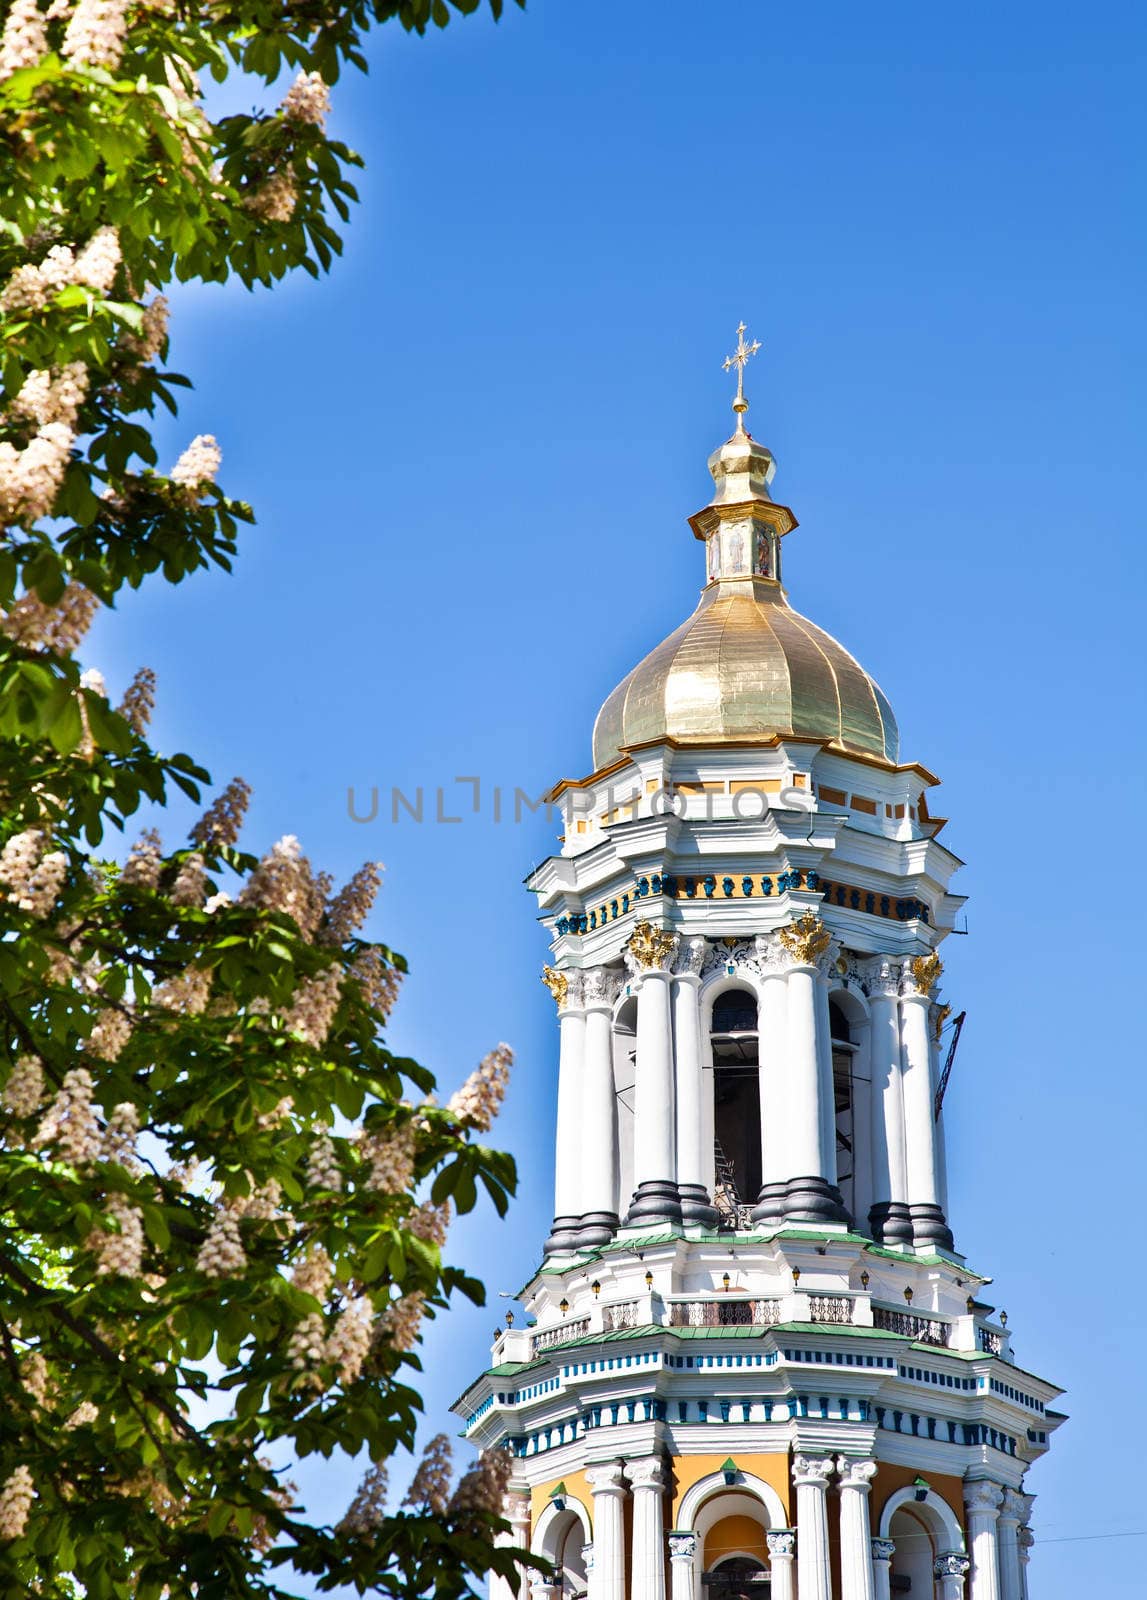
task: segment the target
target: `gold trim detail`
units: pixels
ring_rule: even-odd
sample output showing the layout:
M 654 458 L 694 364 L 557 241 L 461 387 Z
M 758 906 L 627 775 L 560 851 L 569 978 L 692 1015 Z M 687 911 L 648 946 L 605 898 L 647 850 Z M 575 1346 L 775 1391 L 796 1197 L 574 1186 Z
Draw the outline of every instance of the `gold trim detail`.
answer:
M 550 992 L 554 999 L 559 1009 L 566 1003 L 568 993 L 569 981 L 567 974 L 553 967 L 547 965 L 542 969 L 541 980 Z
M 779 930 L 779 938 L 787 952 L 799 962 L 810 965 L 815 964 L 828 948 L 832 939 L 832 934 L 811 909 L 789 925 Z
M 940 957 L 933 952 L 927 955 L 914 958 L 911 964 L 912 975 L 918 992 L 922 994 L 929 994 L 942 975 L 943 965 Z
M 945 1023 L 952 1010 L 952 1006 L 948 1003 L 937 1007 L 933 1027 L 934 1042 L 939 1043 Z
M 676 948 L 676 940 L 674 934 L 654 928 L 647 920 L 641 920 L 636 925 L 626 947 L 642 969 L 660 968 L 673 954 Z

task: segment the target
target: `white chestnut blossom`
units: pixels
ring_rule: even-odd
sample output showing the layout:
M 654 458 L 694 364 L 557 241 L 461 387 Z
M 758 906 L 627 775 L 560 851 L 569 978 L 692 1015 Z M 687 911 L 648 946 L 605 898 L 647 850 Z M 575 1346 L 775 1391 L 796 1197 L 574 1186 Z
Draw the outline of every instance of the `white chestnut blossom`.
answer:
M 85 635 L 98 606 L 97 598 L 83 586 L 74 583 L 68 585 L 59 601 L 52 605 L 44 604 L 35 593 L 24 594 L 0 620 L 0 627 L 10 639 L 28 649 L 46 650 L 63 655 L 74 650 Z
M 489 1130 L 502 1105 L 508 1085 L 513 1056 L 509 1047 L 502 1044 L 485 1056 L 479 1066 L 448 1102 L 447 1109 L 461 1124 L 485 1131 Z
M 460 1518 L 483 1513 L 493 1516 L 501 1516 L 505 1494 L 514 1460 L 506 1449 L 481 1452 L 478 1460 L 462 1475 L 446 1508 L 454 1516 Z
M 360 1296 L 355 1299 L 341 1312 L 335 1327 L 326 1344 L 326 1360 L 337 1369 L 339 1380 L 346 1386 L 358 1378 L 371 1345 L 374 1315 L 368 1296 Z
M 286 222 L 291 220 L 297 204 L 298 194 L 294 176 L 288 172 L 276 172 L 271 174 L 259 185 L 244 196 L 243 203 L 246 209 L 259 220 L 271 222 Z
M 22 1536 L 26 1529 L 29 1512 L 36 1496 L 32 1475 L 27 1465 L 19 1465 L 9 1476 L 0 1490 L 0 1540 L 13 1540 Z
M 240 1235 L 238 1217 L 228 1209 L 218 1208 L 204 1242 L 197 1255 L 196 1268 L 208 1277 L 221 1278 L 240 1275 L 247 1267 L 247 1258 Z
M 40 10 L 36 0 L 13 0 L 0 41 L 0 81 L 7 80 L 16 70 L 37 65 L 47 51 L 47 18 Z
M 325 1041 L 338 1006 L 345 974 L 341 967 L 335 962 L 315 976 L 303 982 L 296 993 L 292 1004 L 285 1014 L 284 1023 L 289 1030 L 300 1035 L 305 1042 L 316 1048 L 321 1047 Z
M 384 1519 L 387 1490 L 387 1473 L 384 1465 L 378 1464 L 370 1467 L 364 1476 L 352 1502 L 336 1527 L 337 1532 L 360 1538 L 369 1537 Z
M 323 127 L 330 108 L 329 87 L 318 72 L 300 72 L 281 103 L 281 114 L 288 120 Z
M 41 427 L 29 443 L 20 450 L 8 440 L 0 441 L 0 519 L 7 523 L 24 520 L 33 522 L 51 513 L 70 458 L 75 435 L 64 423 L 54 422 Z
M 163 864 L 162 844 L 158 832 L 153 829 L 146 829 L 134 845 L 121 872 L 120 880 L 122 884 L 153 889 L 157 888 Z
M 419 1337 L 419 1331 L 424 1309 L 425 1295 L 417 1291 L 392 1301 L 379 1320 L 378 1331 L 396 1351 L 405 1352 L 413 1348 Z
M 25 1055 L 18 1058 L 0 1095 L 0 1103 L 12 1116 L 28 1117 L 39 1108 L 44 1099 L 44 1080 L 42 1067 L 38 1059 L 32 1056 Z
M 12 404 L 12 412 L 43 427 L 51 423 L 61 423 L 71 430 L 75 429 L 80 408 L 86 398 L 89 380 L 87 367 L 81 362 L 73 362 L 66 365 L 56 374 L 44 369 L 30 371 Z
M 53 1145 L 62 1160 L 78 1165 L 98 1159 L 102 1144 L 101 1133 L 91 1104 L 92 1078 L 86 1068 L 74 1068 L 66 1074 L 60 1088 L 43 1117 L 32 1142 L 35 1149 Z
M 215 437 L 209 434 L 202 434 L 195 437 L 179 458 L 170 475 L 172 482 L 193 493 L 200 493 L 214 482 L 222 460 L 221 450 Z
M 443 1432 L 432 1438 L 426 1447 L 420 1462 L 402 1503 L 417 1509 L 424 1509 L 440 1516 L 445 1510 L 450 1498 L 452 1477 L 452 1449 L 450 1441 Z
M 76 257 L 73 282 L 103 293 L 111 292 L 121 260 L 121 253 L 117 229 L 105 225 L 97 231 Z M 101 5 L 105 0 L 79 0 L 76 17 L 85 4 Z M 109 6 L 118 3 L 122 5 L 123 0 L 109 0 Z
M 114 1224 L 116 1231 L 93 1229 L 88 1238 L 88 1246 L 98 1257 L 97 1275 L 138 1278 L 142 1271 L 144 1240 L 142 1213 L 121 1194 L 112 1194 L 106 1202 L 105 1217 Z
M 174 906 L 187 908 L 201 908 L 205 902 L 208 883 L 203 857 L 194 851 L 181 864 L 171 892 L 171 901 Z
M 415 1137 L 413 1128 L 408 1122 L 399 1126 L 360 1135 L 360 1148 L 371 1166 L 366 1185 L 367 1190 L 394 1194 L 401 1193 L 409 1187 L 413 1179 L 415 1160 Z
M 116 68 L 122 55 L 126 30 L 127 0 L 78 0 L 64 37 L 62 52 L 65 59 L 75 66 Z
M 309 1188 L 337 1193 L 342 1191 L 344 1183 L 343 1174 L 339 1165 L 334 1145 L 326 1128 L 320 1128 L 313 1139 L 308 1158 L 306 1170 L 306 1182 Z
M 102 1012 L 87 1040 L 88 1051 L 97 1058 L 113 1064 L 119 1057 L 130 1038 L 132 1030 L 131 1020 L 125 1013 L 109 1008 Z

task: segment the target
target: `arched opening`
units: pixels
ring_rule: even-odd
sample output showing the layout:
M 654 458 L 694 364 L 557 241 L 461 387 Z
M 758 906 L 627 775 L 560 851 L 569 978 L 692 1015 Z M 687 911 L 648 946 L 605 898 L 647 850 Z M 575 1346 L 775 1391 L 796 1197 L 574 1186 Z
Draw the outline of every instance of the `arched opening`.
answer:
M 716 1567 L 705 1573 L 703 1583 L 705 1594 L 713 1600 L 767 1600 L 771 1593 L 771 1579 L 768 1569 L 756 1558 L 738 1555 L 725 1558 Z
M 566 1600 L 576 1600 L 587 1593 L 587 1575 L 584 1551 L 585 1545 L 584 1530 L 580 1520 L 572 1513 L 565 1513 L 569 1523 L 560 1535 L 555 1566 L 561 1577 L 559 1593 Z
M 555 1570 L 555 1597 L 560 1596 L 562 1600 L 584 1600 L 588 1586 L 585 1550 L 589 1532 L 589 1524 L 583 1506 L 567 1500 L 560 1511 L 553 1504 L 543 1512 L 532 1547 L 551 1562 Z
M 613 1025 L 613 1065 L 618 1145 L 618 1161 L 619 1183 L 618 1209 L 623 1215 L 634 1189 L 634 1104 L 637 1002 L 636 997 L 627 997 L 616 1010 Z
M 761 1117 L 757 999 L 750 988 L 736 987 L 723 990 L 714 1000 L 710 1029 L 713 1075 L 715 1183 L 714 1201 L 724 1221 L 736 1224 L 738 1207 L 753 1205 L 761 1187 Z
M 934 1533 L 926 1517 L 914 1507 L 903 1505 L 893 1513 L 889 1526 L 889 1537 L 896 1543 L 890 1569 L 890 1587 L 892 1595 L 910 1595 L 912 1600 L 934 1600 L 936 1589 L 933 1565 L 940 1552 Z
M 845 1207 L 850 1215 L 855 1215 L 856 1187 L 857 1086 L 855 1082 L 858 1048 L 849 1019 L 840 1003 L 835 998 L 829 1001 L 829 1013 L 835 1114 L 837 1181 Z
M 701 1594 L 705 1600 L 766 1600 L 770 1593 L 769 1562 L 765 1535 L 769 1522 L 768 1511 L 757 1495 L 739 1487 L 719 1491 L 707 1498 L 697 1511 L 695 1526 L 700 1536 Z

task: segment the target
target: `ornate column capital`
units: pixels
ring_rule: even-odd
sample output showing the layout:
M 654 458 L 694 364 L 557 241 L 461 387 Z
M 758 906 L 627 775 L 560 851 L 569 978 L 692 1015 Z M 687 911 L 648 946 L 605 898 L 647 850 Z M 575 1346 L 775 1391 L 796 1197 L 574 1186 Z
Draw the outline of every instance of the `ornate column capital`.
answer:
M 906 998 L 929 997 L 943 972 L 943 964 L 939 956 L 933 952 L 911 959 L 907 966 L 904 994 Z
M 871 998 L 894 1000 L 899 998 L 903 983 L 904 968 L 900 961 L 887 957 L 878 956 L 865 961 L 858 969 L 864 991 Z
M 1035 1542 L 1035 1536 L 1032 1529 L 1024 1523 L 1018 1530 L 1018 1540 L 1020 1548 L 1020 1561 L 1026 1561 L 1030 1559 L 1030 1551 Z
M 648 972 L 666 972 L 676 955 L 680 944 L 678 936 L 665 930 L 655 929 L 646 919 L 637 923 L 625 947 L 624 955 L 627 967 L 634 975 L 642 976 Z
M 674 977 L 692 979 L 699 981 L 707 953 L 707 941 L 700 936 L 681 941 L 672 970 Z
M 766 1532 L 766 1540 L 769 1557 L 771 1561 L 779 1559 L 791 1559 L 795 1556 L 796 1542 L 796 1532 L 792 1529 L 779 1529 Z
M 875 1460 L 837 1456 L 835 1460 L 836 1469 L 840 1477 L 840 1486 L 842 1490 L 846 1488 L 868 1493 L 871 1485 L 871 1481 L 877 1471 L 877 1464 Z
M 871 1542 L 871 1554 L 873 1562 L 890 1562 L 895 1552 L 895 1543 L 892 1539 L 881 1537 L 872 1537 Z
M 665 1467 L 660 1457 L 649 1457 L 625 1462 L 625 1473 L 634 1492 L 641 1490 L 663 1491 L 666 1486 Z
M 592 1543 L 583 1544 L 582 1557 L 587 1576 L 592 1573 L 594 1565 L 594 1547 Z
M 674 1530 L 668 1534 L 668 1544 L 671 1561 L 678 1562 L 692 1562 L 695 1556 L 700 1536 L 693 1532 Z
M 1027 1498 L 1023 1494 L 1009 1488 L 1004 1488 L 1002 1499 L 999 1511 L 999 1519 L 1018 1523 L 1024 1519 L 1028 1513 Z
M 814 912 L 810 910 L 777 932 L 779 943 L 794 965 L 819 969 L 829 955 L 834 940 L 831 932 Z
M 503 1517 L 512 1523 L 529 1523 L 531 1506 L 528 1493 L 518 1489 L 511 1489 L 506 1493 L 503 1503 Z
M 547 965 L 542 969 L 541 980 L 553 997 L 559 1011 L 581 1009 L 583 990 L 583 974 L 577 970 L 558 969 Z
M 833 1458 L 826 1456 L 821 1457 L 797 1454 L 793 1457 L 792 1472 L 793 1483 L 797 1486 L 807 1485 L 822 1491 L 826 1490 L 828 1481 L 834 1470 Z
M 619 1459 L 592 1466 L 586 1470 L 586 1479 L 592 1493 L 595 1497 L 599 1495 L 623 1497 L 626 1493 L 623 1464 Z
M 999 1484 L 986 1480 L 976 1480 L 965 1484 L 964 1495 L 965 1505 L 970 1515 L 990 1516 L 993 1522 L 997 1516 L 1004 1492 Z
M 623 976 L 618 971 L 604 966 L 585 969 L 581 975 L 582 981 L 582 1003 L 585 1009 L 611 1009 L 620 991 Z
M 950 1578 L 964 1578 L 968 1572 L 971 1564 L 969 1558 L 961 1552 L 949 1551 L 940 1554 L 934 1562 L 933 1571 L 935 1577 L 939 1579 Z

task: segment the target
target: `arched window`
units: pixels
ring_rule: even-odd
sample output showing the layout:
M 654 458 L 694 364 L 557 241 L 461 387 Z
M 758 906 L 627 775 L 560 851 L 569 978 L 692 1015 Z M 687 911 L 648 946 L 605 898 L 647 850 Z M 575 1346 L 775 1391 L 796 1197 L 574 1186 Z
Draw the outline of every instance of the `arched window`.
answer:
M 835 1111 L 837 1180 L 845 1206 L 851 1216 L 855 1210 L 855 1096 L 854 1075 L 857 1046 L 853 1039 L 850 1025 L 843 1009 L 834 999 L 829 1001 L 829 1014 Z
M 714 1001 L 710 1034 L 713 1068 L 715 1185 L 713 1197 L 724 1219 L 736 1222 L 736 1206 L 751 1206 L 757 1199 L 761 1184 L 761 1124 L 757 1004 L 755 994 L 743 988 L 723 991 Z

